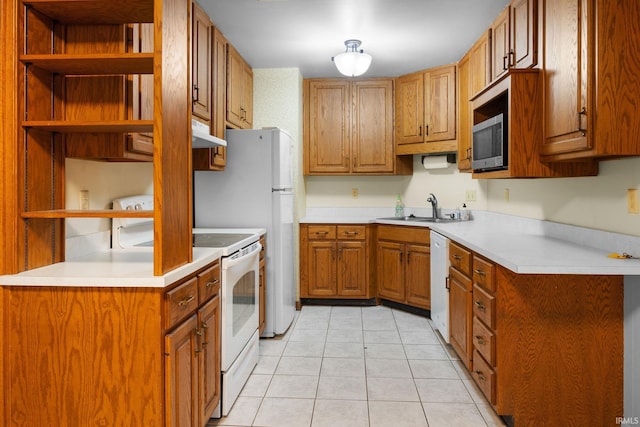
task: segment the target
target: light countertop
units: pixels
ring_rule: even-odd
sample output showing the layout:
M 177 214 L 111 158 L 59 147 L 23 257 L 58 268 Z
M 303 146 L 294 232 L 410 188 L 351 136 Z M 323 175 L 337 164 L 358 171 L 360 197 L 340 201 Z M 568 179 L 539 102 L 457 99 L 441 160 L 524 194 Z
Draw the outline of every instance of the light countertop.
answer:
M 357 212 L 342 212 L 343 216 L 332 213 L 325 215 L 319 210 L 302 219 L 300 223 L 377 223 L 410 226 L 427 227 L 489 259 L 519 274 L 582 274 L 627 275 L 640 276 L 640 259 L 619 259 L 609 258 L 607 254 L 626 252 L 640 257 L 640 237 L 606 232 L 568 225 L 482 211 L 472 212 L 473 220 L 469 221 L 449 223 L 433 223 L 414 221 L 381 220 L 376 218 L 393 216 L 389 211 L 361 210 Z
M 179 267 L 161 276 L 153 276 L 154 256 L 153 247 L 136 247 L 134 248 L 117 250 L 105 249 L 85 252 L 86 255 L 79 256 L 74 259 L 29 270 L 13 275 L 0 276 L 0 285 L 33 286 L 109 287 L 136 287 L 163 288 L 190 275 L 203 268 L 223 255 L 223 250 L 219 248 L 193 247 L 192 262 Z M 239 228 L 195 228 L 193 233 L 244 233 L 262 235 L 267 231 L 263 228 L 253 228 L 249 229 Z
M 193 248 L 193 262 L 177 268 L 162 276 L 153 276 L 153 270 L 154 260 L 153 247 L 121 250 L 110 250 L 92 253 L 76 260 L 57 263 L 12 275 L 0 276 L 0 285 L 39 286 L 73 286 L 96 287 L 156 287 L 163 288 L 199 270 L 222 256 L 219 248 Z

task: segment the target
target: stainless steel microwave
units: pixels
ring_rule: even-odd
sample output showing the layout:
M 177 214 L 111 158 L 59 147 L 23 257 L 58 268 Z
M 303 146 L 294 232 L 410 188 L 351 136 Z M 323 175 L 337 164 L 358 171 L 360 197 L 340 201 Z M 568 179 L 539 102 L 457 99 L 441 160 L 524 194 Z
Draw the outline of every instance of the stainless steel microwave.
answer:
M 508 165 L 507 118 L 503 113 L 502 113 L 474 125 L 472 129 L 472 169 L 475 171 L 485 171 L 507 169 Z

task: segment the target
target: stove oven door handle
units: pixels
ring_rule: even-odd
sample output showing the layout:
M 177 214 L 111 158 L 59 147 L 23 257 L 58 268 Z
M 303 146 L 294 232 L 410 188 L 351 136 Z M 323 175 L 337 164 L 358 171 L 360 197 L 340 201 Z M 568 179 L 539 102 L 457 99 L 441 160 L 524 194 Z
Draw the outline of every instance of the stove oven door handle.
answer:
M 252 257 L 258 257 L 260 252 L 262 248 L 262 245 L 258 242 L 255 247 L 255 250 L 252 251 L 244 255 L 234 259 L 226 259 L 223 267 L 226 268 L 231 268 L 236 265 L 243 262 L 247 261 L 247 258 Z

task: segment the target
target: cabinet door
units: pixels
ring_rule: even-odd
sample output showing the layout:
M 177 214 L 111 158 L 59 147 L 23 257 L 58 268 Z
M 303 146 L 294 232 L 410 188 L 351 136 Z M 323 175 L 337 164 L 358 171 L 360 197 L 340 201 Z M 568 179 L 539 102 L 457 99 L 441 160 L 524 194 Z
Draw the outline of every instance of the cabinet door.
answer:
M 588 33 L 589 27 L 588 18 L 593 0 L 548 0 L 544 2 L 545 29 L 544 45 L 545 83 L 545 138 L 542 149 L 542 154 L 556 154 L 586 150 L 592 148 L 591 122 L 594 111 L 588 104 L 589 57 L 588 52 Z
M 350 241 L 346 242 L 338 242 L 337 247 L 338 252 L 337 275 L 337 292 L 339 296 L 352 297 L 365 297 L 368 284 L 367 279 L 366 256 L 366 244 L 362 241 Z
M 377 247 L 377 259 L 378 293 L 379 297 L 399 302 L 405 302 L 405 280 L 404 269 L 405 257 L 404 244 L 384 241 L 379 241 Z
M 259 263 L 259 332 L 261 335 L 266 326 L 265 319 L 266 321 L 266 259 L 262 256 Z
M 491 81 L 495 80 L 507 72 L 509 65 L 510 39 L 510 6 L 507 6 L 497 17 L 492 24 L 491 29 L 491 35 L 492 39 L 491 46 L 491 56 L 492 60 L 491 69 L 492 76 Z
M 207 422 L 220 402 L 221 394 L 221 374 L 220 343 L 221 336 L 220 315 L 220 297 L 217 295 L 198 310 L 198 330 L 200 342 L 198 350 L 199 384 L 199 426 L 204 426 Z
M 394 169 L 393 113 L 393 80 L 375 80 L 373 81 L 355 81 L 352 86 L 353 108 L 352 157 L 352 172 L 359 173 L 392 173 Z
M 310 173 L 348 173 L 350 169 L 350 155 L 351 101 L 349 80 L 319 80 L 309 82 L 308 99 L 309 120 L 308 133 L 308 164 Z
M 472 325 L 471 327 L 472 309 L 472 293 L 466 290 L 466 285 L 461 282 L 454 269 L 450 269 L 449 317 L 450 341 L 452 345 L 467 368 L 471 367 L 471 354 L 472 348 L 471 337 Z
M 424 77 L 423 73 L 416 73 L 399 77 L 397 81 L 396 106 L 396 144 L 402 144 L 419 143 L 424 141 L 423 127 L 424 115 Z
M 192 5 L 192 74 L 192 114 L 208 124 L 211 122 L 211 77 L 212 51 L 211 30 L 212 24 L 207 14 L 194 2 Z
M 244 62 L 236 50 L 229 44 L 227 44 L 227 97 L 226 116 L 228 122 L 238 128 L 244 128 L 244 110 L 243 106 L 244 100 L 244 94 L 243 90 L 244 82 Z
M 430 309 L 430 247 L 426 245 L 408 245 L 406 247 L 406 300 L 407 304 L 425 309 Z
M 472 149 L 472 127 L 473 123 L 472 112 L 472 105 L 470 101 L 470 91 L 472 75 L 471 72 L 471 56 L 469 51 L 457 64 L 458 94 L 458 169 L 461 171 L 471 171 Z
M 131 89 L 132 119 L 137 120 L 153 120 L 153 92 L 154 78 L 152 74 L 131 75 L 132 82 Z M 132 52 L 136 53 L 145 52 L 153 52 L 153 45 L 154 39 L 153 28 L 153 24 L 145 23 L 132 25 L 133 36 L 132 39 Z M 148 132 L 144 133 L 131 133 L 127 138 L 127 151 L 143 154 L 153 155 L 153 132 Z
M 455 139 L 456 133 L 455 88 L 456 84 L 455 77 L 455 66 L 447 66 L 431 70 L 424 75 L 425 81 L 425 97 L 426 101 L 425 114 L 425 138 L 427 142 L 450 140 Z
M 243 128 L 248 129 L 252 129 L 253 117 L 253 72 L 247 63 L 243 61 L 243 72 L 242 76 L 243 80 L 243 93 L 242 97 L 243 99 L 242 106 L 244 117 L 244 123 Z
M 510 47 L 509 66 L 517 68 L 528 68 L 537 64 L 537 28 L 538 0 L 512 0 L 510 10 Z
M 307 248 L 308 254 L 308 289 L 309 297 L 331 297 L 336 296 L 337 291 L 336 282 L 336 241 L 310 241 Z
M 198 423 L 198 400 L 197 396 L 198 390 L 198 372 L 196 354 L 197 345 L 195 332 L 198 325 L 197 317 L 195 314 L 186 320 L 171 333 L 165 336 L 165 347 L 167 356 L 165 361 L 166 371 L 165 401 L 166 409 L 166 425 L 172 427 L 196 427 Z

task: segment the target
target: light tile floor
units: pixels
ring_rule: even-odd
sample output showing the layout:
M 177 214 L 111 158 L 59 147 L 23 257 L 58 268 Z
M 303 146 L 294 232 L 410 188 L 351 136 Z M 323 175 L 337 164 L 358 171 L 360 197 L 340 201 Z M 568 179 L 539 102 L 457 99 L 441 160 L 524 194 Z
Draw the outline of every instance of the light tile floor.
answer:
M 491 427 L 504 425 L 492 410 L 451 348 L 442 342 L 429 319 L 383 306 L 356 307 L 303 306 L 290 330 L 282 337 L 260 340 L 260 360 L 227 418 L 210 421 L 210 426 L 351 427 L 427 427 Z

